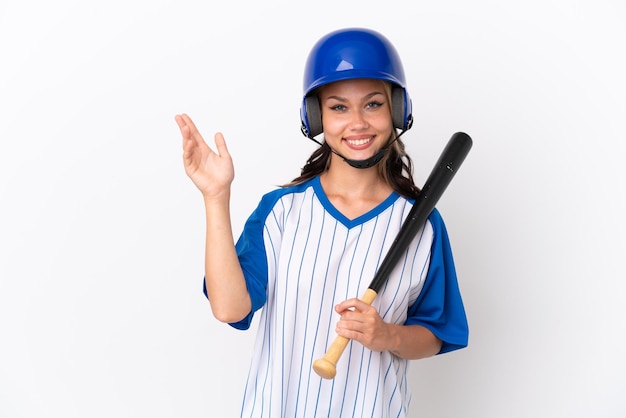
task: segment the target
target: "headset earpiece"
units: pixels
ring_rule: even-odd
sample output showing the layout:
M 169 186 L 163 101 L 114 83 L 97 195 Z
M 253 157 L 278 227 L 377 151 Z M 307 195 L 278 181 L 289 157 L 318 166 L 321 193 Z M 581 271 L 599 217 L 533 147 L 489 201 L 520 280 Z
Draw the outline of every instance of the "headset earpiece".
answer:
M 304 105 L 305 109 L 303 122 L 307 131 L 306 135 L 311 137 L 315 137 L 323 132 L 320 104 L 318 98 L 315 93 L 304 98 Z
M 398 86 L 394 85 L 391 92 L 392 108 L 392 118 L 394 127 L 404 131 L 410 129 L 413 121 L 410 109 L 410 102 L 406 103 L 410 100 L 407 96 L 406 90 Z

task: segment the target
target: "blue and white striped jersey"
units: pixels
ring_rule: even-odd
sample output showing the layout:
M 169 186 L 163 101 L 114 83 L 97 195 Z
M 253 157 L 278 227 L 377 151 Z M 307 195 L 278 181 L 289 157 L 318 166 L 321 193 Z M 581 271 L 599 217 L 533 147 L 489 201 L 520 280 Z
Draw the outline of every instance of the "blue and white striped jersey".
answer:
M 335 336 L 335 325 L 339 318 L 334 309 L 335 304 L 352 297 L 359 297 L 365 292 L 414 202 L 393 193 L 375 209 L 351 221 L 334 208 L 323 191 L 318 177 L 299 185 L 275 190 L 265 195 L 247 222 L 236 246 L 253 305 L 252 311 L 246 319 L 230 325 L 240 329 L 248 329 L 255 311 L 261 310 L 257 337 L 242 408 L 242 417 L 402 417 L 407 415 L 411 397 L 406 374 L 409 362 L 386 352 L 372 352 L 356 342 L 350 342 L 337 365 L 337 376 L 331 380 L 321 379 L 312 369 L 313 360 L 322 357 Z M 419 324 L 427 327 L 444 342 L 441 353 L 467 346 L 468 328 L 446 229 L 437 209 L 420 230 L 372 304 L 386 322 L 401 324 Z

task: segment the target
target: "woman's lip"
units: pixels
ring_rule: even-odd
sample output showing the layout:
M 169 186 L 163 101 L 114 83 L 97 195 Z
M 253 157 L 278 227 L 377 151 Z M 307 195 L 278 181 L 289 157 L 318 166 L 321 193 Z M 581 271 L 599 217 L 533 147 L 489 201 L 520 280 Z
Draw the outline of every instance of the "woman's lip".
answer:
M 349 145 L 353 147 L 362 147 L 368 144 L 373 140 L 373 136 L 367 136 L 369 137 L 359 138 L 344 138 L 344 139 L 348 144 Z

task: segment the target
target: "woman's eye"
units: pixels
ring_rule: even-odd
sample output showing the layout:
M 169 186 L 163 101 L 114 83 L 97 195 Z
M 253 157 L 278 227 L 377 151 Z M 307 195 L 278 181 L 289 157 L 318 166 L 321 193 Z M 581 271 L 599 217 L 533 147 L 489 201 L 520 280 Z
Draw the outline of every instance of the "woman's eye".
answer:
M 370 101 L 367 105 L 368 108 L 377 108 L 382 106 L 383 104 L 383 103 L 375 101 L 371 102 Z
M 330 109 L 334 111 L 342 111 L 346 110 L 346 106 L 345 106 L 341 104 L 337 104 L 337 105 L 330 106 Z

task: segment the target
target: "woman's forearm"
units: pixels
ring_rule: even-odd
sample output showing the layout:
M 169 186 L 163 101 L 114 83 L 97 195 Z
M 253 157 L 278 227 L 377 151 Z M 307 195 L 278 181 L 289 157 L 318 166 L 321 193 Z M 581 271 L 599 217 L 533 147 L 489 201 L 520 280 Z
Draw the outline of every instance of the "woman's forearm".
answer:
M 390 345 L 388 351 L 401 358 L 408 359 L 417 359 L 430 357 L 436 355 L 441 349 L 442 343 L 428 328 L 418 325 L 401 325 L 389 324 L 391 328 L 391 337 L 389 340 Z
M 213 314 L 219 320 L 223 322 L 235 322 L 244 318 L 251 311 L 251 302 L 242 270 L 236 253 L 231 224 L 229 203 L 230 195 L 217 198 L 205 198 L 206 222 L 205 271 L 205 279 L 207 291 Z

